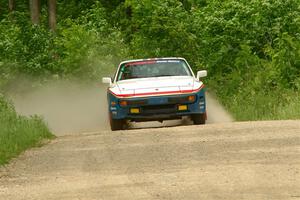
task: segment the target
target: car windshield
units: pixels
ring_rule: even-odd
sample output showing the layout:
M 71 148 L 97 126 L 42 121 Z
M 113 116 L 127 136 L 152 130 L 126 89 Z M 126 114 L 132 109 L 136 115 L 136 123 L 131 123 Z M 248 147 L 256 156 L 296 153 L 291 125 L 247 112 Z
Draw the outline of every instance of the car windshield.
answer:
M 139 78 L 161 77 L 164 76 L 191 76 L 191 72 L 189 68 L 186 63 L 182 60 L 157 60 L 153 61 L 143 61 L 127 63 L 123 64 L 120 68 L 117 78 L 118 81 L 123 80 Z

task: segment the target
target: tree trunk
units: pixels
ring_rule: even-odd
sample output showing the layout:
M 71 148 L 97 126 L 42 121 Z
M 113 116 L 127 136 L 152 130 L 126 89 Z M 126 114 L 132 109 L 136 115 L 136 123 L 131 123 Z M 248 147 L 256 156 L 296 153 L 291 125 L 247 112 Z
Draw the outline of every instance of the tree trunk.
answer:
M 31 16 L 31 20 L 33 24 L 39 24 L 40 20 L 40 7 L 39 3 L 40 5 L 40 0 L 30 0 L 30 8 Z
M 9 12 L 13 12 L 15 8 L 15 0 L 9 0 Z
M 49 24 L 49 28 L 53 31 L 57 30 L 56 29 L 56 0 L 48 0 L 48 12 Z

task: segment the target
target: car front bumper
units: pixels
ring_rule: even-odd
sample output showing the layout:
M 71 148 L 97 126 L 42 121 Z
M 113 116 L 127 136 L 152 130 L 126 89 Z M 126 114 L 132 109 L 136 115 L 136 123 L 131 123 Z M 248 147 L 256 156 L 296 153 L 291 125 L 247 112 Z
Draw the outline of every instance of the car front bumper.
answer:
M 178 119 L 184 116 L 190 116 L 196 114 L 206 113 L 206 108 L 205 89 L 201 89 L 201 90 L 195 93 L 158 96 L 143 97 L 133 98 L 119 98 L 110 93 L 108 93 L 109 112 L 112 119 L 121 119 L 133 121 L 156 121 L 171 119 Z M 195 97 L 194 101 L 188 101 L 188 96 L 193 96 Z M 127 105 L 121 106 L 120 101 L 126 101 Z

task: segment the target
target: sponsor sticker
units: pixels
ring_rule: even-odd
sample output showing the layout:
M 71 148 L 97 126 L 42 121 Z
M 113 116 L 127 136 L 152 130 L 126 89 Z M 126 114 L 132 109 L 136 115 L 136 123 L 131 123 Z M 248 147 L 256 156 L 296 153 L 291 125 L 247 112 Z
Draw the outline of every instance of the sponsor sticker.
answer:
M 178 60 L 159 60 L 155 62 L 159 63 L 179 63 L 182 61 Z
M 117 108 L 115 107 L 110 107 L 110 110 L 113 111 L 117 110 Z

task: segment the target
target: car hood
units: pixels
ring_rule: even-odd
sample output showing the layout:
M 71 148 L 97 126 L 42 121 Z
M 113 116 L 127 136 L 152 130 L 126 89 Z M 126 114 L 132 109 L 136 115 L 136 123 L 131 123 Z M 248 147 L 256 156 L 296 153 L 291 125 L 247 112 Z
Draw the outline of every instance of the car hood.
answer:
M 195 88 L 199 88 L 203 83 L 198 81 L 193 77 L 187 76 L 175 76 L 173 77 L 158 77 L 152 78 L 134 79 L 118 81 L 111 90 L 115 95 L 127 97 L 132 96 L 148 96 L 168 94 L 188 92 L 192 92 Z

